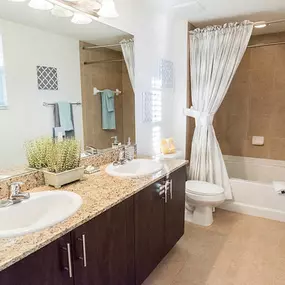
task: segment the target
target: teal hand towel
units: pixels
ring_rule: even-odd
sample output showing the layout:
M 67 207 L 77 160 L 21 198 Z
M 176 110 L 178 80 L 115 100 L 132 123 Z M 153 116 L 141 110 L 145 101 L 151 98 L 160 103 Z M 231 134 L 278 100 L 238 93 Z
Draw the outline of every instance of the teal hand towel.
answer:
M 71 106 L 70 103 L 66 102 L 58 102 L 59 115 L 60 125 L 65 131 L 70 131 L 74 130 L 74 128 L 72 120 Z
M 105 90 L 101 92 L 102 112 L 102 129 L 107 130 L 115 130 L 116 128 L 115 109 L 115 103 L 114 96 L 114 92 L 110 90 Z

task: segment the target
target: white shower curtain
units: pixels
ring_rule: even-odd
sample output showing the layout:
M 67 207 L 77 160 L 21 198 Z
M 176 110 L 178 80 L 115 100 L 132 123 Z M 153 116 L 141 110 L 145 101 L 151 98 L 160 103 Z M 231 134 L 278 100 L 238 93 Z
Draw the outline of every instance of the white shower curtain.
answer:
M 253 24 L 247 20 L 241 23 L 232 23 L 221 26 L 214 26 L 203 29 L 197 29 L 190 32 L 191 84 L 192 107 L 185 110 L 185 114 L 195 118 L 196 125 L 193 138 L 189 173 L 190 179 L 206 181 L 222 186 L 225 189 L 226 199 L 232 199 L 232 194 L 229 179 L 223 158 L 215 133 L 212 123 L 215 114 L 219 108 L 225 96 L 239 64 L 246 50 L 253 28 Z
M 122 50 L 126 64 L 132 87 L 135 92 L 135 64 L 134 45 L 134 39 L 129 39 L 131 40 L 123 40 L 120 42 Z

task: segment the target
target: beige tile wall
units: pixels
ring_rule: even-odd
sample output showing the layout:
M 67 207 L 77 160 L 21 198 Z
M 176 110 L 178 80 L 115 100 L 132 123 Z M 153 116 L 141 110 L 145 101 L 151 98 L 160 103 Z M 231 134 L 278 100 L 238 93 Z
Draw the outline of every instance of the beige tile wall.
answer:
M 242 156 L 285 160 L 285 45 L 277 45 L 255 48 L 248 48 L 225 98 L 216 116 L 214 123 L 215 131 L 221 147 L 223 154 Z M 256 44 L 263 42 L 275 42 L 279 40 L 285 39 L 285 33 L 275 34 L 276 35 L 258 36 L 252 37 L 251 43 Z M 254 146 L 251 144 L 252 136 L 265 136 L 265 142 L 264 146 Z
M 194 26 L 190 23 L 188 23 L 187 40 L 188 38 L 187 58 L 187 106 L 189 109 L 192 105 L 191 94 L 191 82 L 190 57 L 190 44 L 189 31 L 193 30 L 197 27 Z M 187 117 L 186 120 L 186 147 L 185 160 L 189 160 L 191 154 L 192 140 L 193 134 L 194 136 L 195 122 L 193 118 Z
M 126 67 L 124 62 L 103 63 L 88 65 L 84 65 L 84 62 L 86 62 L 113 59 L 122 59 L 123 55 L 122 52 L 110 50 L 106 48 L 93 50 L 85 50 L 81 48 L 89 44 L 81 42 L 80 45 L 81 75 L 82 93 L 83 120 L 84 132 L 84 143 L 85 145 L 93 146 L 99 149 L 104 149 L 110 147 L 112 143 L 111 136 L 117 136 L 120 142 L 126 142 L 126 137 L 131 137 L 133 142 L 135 141 L 134 102 L 134 94 L 130 86 L 130 82 Z M 93 88 L 96 87 L 101 90 L 106 89 L 114 90 L 118 89 L 122 91 L 121 95 L 115 97 L 116 125 L 116 130 L 102 130 L 101 97 L 93 95 Z

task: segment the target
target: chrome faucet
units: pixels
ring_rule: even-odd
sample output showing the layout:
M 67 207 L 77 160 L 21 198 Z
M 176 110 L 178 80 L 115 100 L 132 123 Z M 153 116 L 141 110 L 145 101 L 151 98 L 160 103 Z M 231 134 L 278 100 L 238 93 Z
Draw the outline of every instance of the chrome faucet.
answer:
M 3 208 L 11 206 L 15 204 L 17 204 L 25 200 L 30 198 L 30 194 L 21 192 L 21 185 L 25 184 L 21 182 L 15 182 L 10 185 L 9 197 L 5 200 L 0 200 L 0 208 Z
M 126 155 L 126 151 L 125 147 L 121 147 L 120 150 L 118 158 L 118 160 L 113 163 L 114 166 L 121 165 L 125 164 L 127 162 Z
M 21 186 L 25 183 L 19 182 L 14 182 L 10 185 L 10 189 L 9 200 L 16 202 L 19 202 L 23 200 L 31 198 L 29 193 L 25 193 L 21 192 Z

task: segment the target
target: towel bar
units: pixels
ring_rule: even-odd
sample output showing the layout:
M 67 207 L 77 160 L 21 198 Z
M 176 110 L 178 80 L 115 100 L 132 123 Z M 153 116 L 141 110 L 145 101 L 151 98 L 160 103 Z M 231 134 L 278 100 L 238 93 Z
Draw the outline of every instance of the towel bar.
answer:
M 45 102 L 44 101 L 43 106 L 53 106 L 57 103 L 47 103 Z M 73 105 L 81 105 L 81 103 L 79 102 L 74 102 L 69 104 Z

